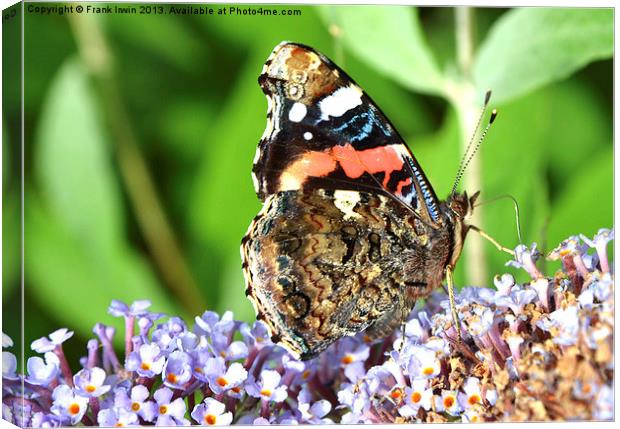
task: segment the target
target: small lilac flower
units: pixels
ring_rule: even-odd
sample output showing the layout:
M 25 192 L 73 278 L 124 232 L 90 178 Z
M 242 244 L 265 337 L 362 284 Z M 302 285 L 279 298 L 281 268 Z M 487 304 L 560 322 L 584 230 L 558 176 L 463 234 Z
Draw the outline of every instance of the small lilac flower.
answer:
M 150 307 L 151 303 L 149 300 L 139 300 L 135 301 L 129 306 L 123 302 L 118 300 L 112 300 L 112 302 L 108 309 L 108 313 L 115 317 L 119 317 L 123 316 L 128 317 L 132 316 L 134 317 L 141 316 L 147 313 L 147 308 Z
M 61 344 L 73 336 L 74 332 L 64 328 L 62 328 L 57 330 L 50 334 L 48 340 L 48 337 L 43 337 L 32 342 L 31 347 L 33 350 L 39 353 L 44 353 L 55 350 L 56 346 Z
M 112 427 L 116 427 L 135 426 L 139 425 L 138 417 L 136 414 L 122 408 L 114 407 L 115 408 L 102 409 L 97 415 L 97 421 L 99 426 Z
M 417 346 L 412 348 L 412 352 L 409 364 L 407 369 L 411 377 L 428 379 L 437 376 L 440 372 L 441 368 L 441 364 L 436 355 L 436 351 L 431 350 L 424 346 Z
M 173 394 L 172 390 L 166 387 L 162 387 L 155 392 L 153 396 L 157 404 L 157 410 L 158 414 L 156 425 L 161 426 L 167 426 L 188 425 L 189 421 L 184 418 L 186 407 L 184 400 L 182 398 L 178 398 L 171 402 Z
M 140 348 L 138 352 L 135 351 L 130 354 L 126 362 L 125 366 L 128 371 L 136 371 L 141 376 L 150 378 L 162 372 L 165 362 L 165 358 L 161 353 L 161 351 L 157 344 L 143 344 Z
M 124 389 L 117 389 L 114 405 L 117 407 L 121 407 L 132 412 L 137 414 L 146 421 L 150 422 L 154 421 L 158 414 L 158 408 L 154 401 L 147 401 L 149 395 L 149 391 L 144 385 L 137 385 L 132 388 L 129 396 L 127 395 L 127 391 Z
M 433 390 L 428 388 L 428 380 L 424 379 L 416 379 L 411 382 L 411 387 L 406 387 L 404 395 L 404 403 L 398 410 L 399 414 L 404 417 L 411 417 L 417 415 L 420 408 L 427 410 L 431 409 L 433 397 Z
M 549 279 L 542 277 L 535 280 L 530 283 L 530 287 L 535 291 L 541 304 L 543 309 L 548 310 L 549 308 Z
M 577 306 L 567 306 L 566 309 L 559 309 L 550 314 L 551 323 L 558 329 L 558 333 L 554 335 L 553 342 L 562 345 L 572 345 L 576 343 L 579 329 L 579 323 L 578 310 Z
M 203 369 L 203 373 L 207 377 L 210 389 L 217 394 L 224 392 L 228 392 L 233 396 L 239 397 L 241 393 L 241 386 L 248 376 L 247 372 L 240 363 L 232 363 L 227 370 L 224 359 L 220 357 L 208 359 Z
M 362 388 L 355 384 L 343 384 L 337 394 L 339 402 L 350 409 L 350 411 L 342 416 L 340 423 L 347 424 L 355 424 L 361 422 L 365 422 L 365 418 L 362 416 L 371 408 L 371 403 L 370 398 L 366 389 Z
M 248 348 L 244 342 L 238 341 L 230 342 L 228 336 L 216 331 L 211 336 L 212 353 L 216 356 L 220 356 L 227 361 L 231 361 L 235 360 L 244 359 L 248 356 Z
M 591 247 L 595 248 L 598 255 L 602 273 L 609 273 L 609 265 L 607 257 L 607 243 L 614 239 L 614 229 L 609 229 L 603 228 L 598 230 L 597 234 L 594 236 L 593 241 L 583 235 L 580 236 L 586 244 Z
M 583 400 L 591 400 L 598 392 L 598 385 L 592 383 L 584 382 L 580 380 L 576 380 L 574 387 L 573 385 L 572 393 L 575 398 Z
M 46 428 L 66 426 L 68 421 L 68 420 L 63 422 L 64 419 L 60 417 L 53 414 L 46 414 L 42 412 L 35 412 L 32 416 L 31 423 L 32 428 Z M 8 419 L 3 416 L 4 420 L 9 420 Z
M 267 326 L 264 322 L 260 321 L 255 321 L 251 329 L 248 324 L 242 324 L 240 328 L 241 333 L 244 341 L 248 347 L 252 347 L 257 349 L 261 349 L 265 346 L 272 344 L 270 335 L 269 330 Z
M 498 291 L 498 295 L 509 295 L 512 288 L 515 284 L 515 278 L 510 274 L 506 273 L 500 276 L 496 275 L 494 278 L 494 284 Z
M 468 377 L 463 385 L 463 389 L 464 393 L 458 393 L 458 399 L 460 406 L 464 409 L 470 408 L 478 404 L 482 404 L 482 395 L 480 389 L 480 380 L 475 377 Z
M 2 348 L 8 348 L 13 346 L 13 342 L 11 338 L 3 332 L 2 333 Z
M 298 395 L 298 409 L 301 414 L 303 423 L 318 424 L 333 424 L 332 420 L 328 418 L 324 418 L 331 410 L 331 404 L 325 399 L 320 400 L 311 405 L 312 396 L 307 387 L 304 387 Z
M 346 337 L 341 340 L 339 344 L 337 357 L 340 362 L 340 367 L 345 369 L 345 375 L 351 382 L 355 382 L 366 373 L 364 366 L 365 361 L 369 358 L 370 348 L 367 344 L 360 343 L 355 339 L 351 337 Z
M 531 247 L 527 249 L 527 246 L 520 244 L 515 249 L 515 259 L 507 262 L 506 265 L 525 269 L 530 275 L 534 279 L 541 277 L 544 277 L 536 267 L 535 262 L 540 257 L 540 252 L 536 249 L 537 245 L 534 242 Z
M 2 377 L 9 380 L 18 380 L 19 376 L 16 374 L 17 366 L 17 359 L 12 353 L 8 352 L 2 352 Z
M 267 401 L 281 402 L 285 400 L 287 396 L 287 390 L 286 386 L 279 386 L 281 378 L 280 374 L 276 371 L 270 370 L 263 370 L 260 375 L 260 382 L 257 382 L 251 378 L 248 381 L 246 388 L 247 393 L 252 396 Z
M 27 381 L 32 384 L 36 385 L 47 386 L 50 382 L 56 378 L 59 372 L 60 361 L 56 354 L 52 352 L 46 352 L 44 356 L 45 360 L 37 356 L 29 358 L 27 364 L 28 376 Z
M 462 410 L 457 399 L 457 395 L 455 391 L 451 390 L 442 390 L 441 397 L 435 397 L 435 407 L 438 412 L 442 412 L 444 411 L 453 416 L 459 416 Z
M 104 394 L 110 390 L 111 386 L 107 385 L 104 385 L 106 374 L 104 370 L 95 366 L 91 369 L 81 369 L 73 378 L 76 393 L 82 396 L 89 397 L 97 397 Z
M 50 410 L 56 415 L 69 418 L 73 426 L 82 419 L 87 409 L 89 399 L 87 397 L 76 395 L 70 387 L 64 384 L 62 384 L 55 388 L 52 395 L 53 404 Z
M 232 419 L 232 412 L 225 412 L 225 405 L 213 398 L 206 398 L 203 403 L 196 405 L 191 415 L 194 420 L 201 425 L 214 426 L 214 425 L 223 426 L 231 425 Z
M 501 296 L 496 300 L 496 304 L 498 308 L 504 308 L 509 307 L 513 312 L 515 316 L 519 316 L 522 312 L 525 306 L 535 300 L 537 296 L 536 290 L 526 289 L 522 289 L 520 290 L 514 290 L 507 296 Z
M 192 359 L 187 353 L 180 351 L 174 351 L 169 356 L 163 370 L 163 376 L 164 384 L 169 387 L 179 389 L 183 389 L 192 376 Z
M 461 414 L 461 418 L 463 423 L 479 423 L 483 421 L 483 418 L 477 410 L 473 408 L 468 408 Z

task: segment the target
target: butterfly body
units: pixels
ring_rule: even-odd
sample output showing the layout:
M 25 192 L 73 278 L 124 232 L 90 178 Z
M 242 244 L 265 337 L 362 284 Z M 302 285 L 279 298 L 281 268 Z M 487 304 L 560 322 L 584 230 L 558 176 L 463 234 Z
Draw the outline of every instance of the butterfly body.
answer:
M 406 319 L 416 301 L 440 286 L 447 266 L 453 266 L 458 259 L 467 230 L 463 219 L 471 213 L 473 201 L 464 194 L 453 195 L 447 202 L 440 202 L 417 162 L 392 125 L 371 100 L 345 73 L 324 56 L 306 46 L 285 42 L 276 46 L 258 80 L 269 102 L 267 127 L 258 147 L 252 174 L 257 194 L 263 202 L 263 208 L 255 218 L 242 242 L 242 256 L 248 296 L 256 309 L 258 318 L 266 322 L 273 334 L 273 339 L 303 359 L 313 358 L 340 337 L 364 331 L 370 339 L 388 335 Z

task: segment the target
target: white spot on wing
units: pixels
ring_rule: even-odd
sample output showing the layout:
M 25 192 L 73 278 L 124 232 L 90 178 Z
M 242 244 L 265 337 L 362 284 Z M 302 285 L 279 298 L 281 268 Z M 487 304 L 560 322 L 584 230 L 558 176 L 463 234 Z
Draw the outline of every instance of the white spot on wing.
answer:
M 261 152 L 259 145 L 256 149 L 255 154 L 253 161 L 253 164 L 256 164 L 260 158 Z
M 254 172 L 251 172 L 251 175 L 254 187 L 255 192 L 258 193 L 259 191 L 259 186 L 260 188 L 259 182 Z
M 334 204 L 344 215 L 344 219 L 348 220 L 352 218 L 361 218 L 361 215 L 357 213 L 353 210 L 356 205 L 360 200 L 360 196 L 358 192 L 354 191 L 342 190 L 336 190 L 334 193 Z
M 289 112 L 289 120 L 293 122 L 301 122 L 304 118 L 306 115 L 307 111 L 307 107 L 302 103 L 296 102 L 298 103 L 294 103 Z
M 321 111 L 321 119 L 326 121 L 330 117 L 340 117 L 348 111 L 362 104 L 361 98 L 363 94 L 362 90 L 354 84 L 349 85 L 351 86 L 340 88 L 319 102 L 319 106 Z
M 303 135 L 304 139 L 307 140 L 311 140 L 313 138 L 313 134 L 310 132 L 305 132 Z

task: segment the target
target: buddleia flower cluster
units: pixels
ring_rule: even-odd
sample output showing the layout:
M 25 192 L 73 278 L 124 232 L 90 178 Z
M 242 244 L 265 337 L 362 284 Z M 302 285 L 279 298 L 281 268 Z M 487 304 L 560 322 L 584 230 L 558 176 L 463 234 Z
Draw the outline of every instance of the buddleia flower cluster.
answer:
M 613 353 L 614 280 L 606 250 L 614 231 L 603 229 L 591 239 L 580 235 L 568 238 L 547 257 L 560 260 L 563 268 L 550 277 L 541 272 L 536 263 L 541 254 L 535 246 L 518 246 L 510 265 L 526 271 L 530 280 L 518 284 L 510 273 L 495 277 L 495 288 L 465 288 L 455 295 L 463 340 L 459 342 L 445 294 L 435 292 L 420 309 L 415 310 L 403 329 L 380 341 L 368 342 L 363 333 L 341 339 L 315 359 L 303 362 L 293 358 L 286 350 L 272 343 L 266 325 L 259 321 L 251 325 L 235 320 L 231 311 L 220 315 L 208 310 L 190 326 L 184 320 L 149 311 L 149 301 L 136 301 L 130 305 L 114 300 L 108 310 L 111 315 L 125 319 L 124 350 L 120 354 L 113 348 L 114 328 L 97 323 L 79 366 L 69 363 L 63 352 L 63 343 L 72 339 L 73 332 L 63 328 L 33 342 L 30 347 L 40 355 L 28 358 L 25 375 L 16 373 L 16 356 L 3 350 L 3 418 L 19 426 L 44 427 L 76 425 L 88 426 L 278 424 L 373 423 L 580 420 L 613 420 Z M 3 335 L 3 348 L 10 349 L 11 339 Z

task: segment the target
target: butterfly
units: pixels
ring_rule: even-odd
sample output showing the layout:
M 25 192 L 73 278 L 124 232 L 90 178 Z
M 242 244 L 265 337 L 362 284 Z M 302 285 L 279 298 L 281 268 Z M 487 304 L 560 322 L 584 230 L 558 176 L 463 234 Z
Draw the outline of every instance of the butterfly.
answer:
M 256 151 L 252 173 L 255 190 L 263 205 L 242 240 L 241 251 L 247 294 L 259 318 L 268 325 L 274 340 L 303 361 L 315 357 L 340 338 L 362 332 L 370 340 L 387 336 L 406 320 L 416 301 L 429 295 L 451 272 L 460 256 L 477 196 L 454 192 L 444 201 L 439 200 L 418 162 L 394 127 L 367 94 L 341 69 L 326 57 L 312 48 L 298 43 L 281 42 L 268 57 L 258 81 L 268 100 L 267 125 Z

